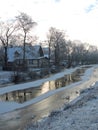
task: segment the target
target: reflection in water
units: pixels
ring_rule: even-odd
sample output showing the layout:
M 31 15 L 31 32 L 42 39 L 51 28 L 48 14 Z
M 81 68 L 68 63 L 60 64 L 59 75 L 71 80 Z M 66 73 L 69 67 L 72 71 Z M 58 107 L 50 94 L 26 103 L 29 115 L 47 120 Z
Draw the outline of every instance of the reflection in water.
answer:
M 54 81 L 48 81 L 43 84 L 43 85 L 33 88 L 35 87 L 31 88 L 22 90 L 19 90 L 8 93 L 1 95 L 0 96 L 0 101 L 14 101 L 20 103 L 22 103 L 32 99 L 45 93 L 49 91 L 54 90 L 59 88 L 64 87 L 72 83 L 80 80 L 80 76 L 83 75 L 83 74 L 85 70 L 85 68 L 81 68 L 83 69 L 79 69 L 73 73 L 68 75 L 65 75 L 65 76 Z

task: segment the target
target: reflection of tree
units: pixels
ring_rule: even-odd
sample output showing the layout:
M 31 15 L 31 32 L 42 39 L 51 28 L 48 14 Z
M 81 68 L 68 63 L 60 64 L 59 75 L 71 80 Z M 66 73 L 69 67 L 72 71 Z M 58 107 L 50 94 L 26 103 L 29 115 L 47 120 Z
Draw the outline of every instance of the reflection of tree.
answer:
M 8 93 L 6 93 L 6 101 L 8 101 Z
M 17 102 L 17 93 L 16 92 L 12 92 L 12 96 L 15 102 L 16 100 Z
M 16 91 L 9 93 L 7 93 L 1 96 L 0 99 L 7 101 L 12 101 L 12 100 L 17 102 L 22 103 L 28 100 L 33 99 L 33 98 L 45 93 L 51 90 L 54 90 L 59 88 L 64 87 L 68 85 L 73 82 L 79 81 L 80 79 L 80 75 L 84 73 L 85 69 L 86 68 L 81 68 L 83 69 L 79 69 L 71 74 L 67 75 L 66 75 L 63 77 L 53 81 L 48 81 L 43 84 L 43 85 L 36 88 L 32 88 L 21 90 Z
M 62 87 L 63 87 L 71 83 L 72 81 L 72 75 L 70 74 L 68 75 L 67 75 L 62 78 L 58 79 L 55 81 L 55 85 L 56 89 Z
M 55 81 L 49 81 L 49 90 L 55 90 Z

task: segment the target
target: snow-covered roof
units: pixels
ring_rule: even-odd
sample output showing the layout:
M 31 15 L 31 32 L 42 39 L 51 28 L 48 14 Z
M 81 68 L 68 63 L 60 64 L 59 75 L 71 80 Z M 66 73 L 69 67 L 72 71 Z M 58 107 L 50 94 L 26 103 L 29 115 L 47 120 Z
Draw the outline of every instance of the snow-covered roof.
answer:
M 8 56 L 8 61 L 11 62 L 12 62 L 16 59 L 23 59 L 23 46 L 12 46 L 14 47 L 9 47 L 7 52 Z M 25 50 L 25 55 L 26 59 L 35 59 L 40 57 L 40 53 L 39 52 L 40 46 L 39 45 L 33 46 L 28 46 L 27 44 L 25 48 L 26 52 Z

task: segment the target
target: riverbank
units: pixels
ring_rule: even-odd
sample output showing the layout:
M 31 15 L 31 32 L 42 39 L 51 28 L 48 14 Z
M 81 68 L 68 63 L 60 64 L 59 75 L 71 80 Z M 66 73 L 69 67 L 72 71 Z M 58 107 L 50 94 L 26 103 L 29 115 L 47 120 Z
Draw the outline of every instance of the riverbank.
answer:
M 29 89 L 32 88 L 39 88 L 39 86 L 40 86 L 46 82 L 52 81 L 60 78 L 64 76 L 65 75 L 71 74 L 77 70 L 78 69 L 84 67 L 82 66 L 83 67 L 78 67 L 74 68 L 66 69 L 62 72 L 52 75 L 49 77 L 42 79 L 30 82 L 20 84 L 12 85 L 8 85 L 10 86 L 0 88 L 0 95 L 1 95 L 15 91 L 23 90 L 29 88 Z M 56 90 L 46 93 L 44 93 L 44 94 L 37 97 L 29 101 L 27 101 L 21 104 L 16 102 L 10 101 L 12 102 L 5 102 L 1 100 L 0 103 L 0 107 L 1 105 L 0 110 L 0 114 L 1 114 L 12 111 L 18 109 L 20 109 L 33 104 L 39 102 L 48 97 L 54 94 L 59 91 L 63 91 L 61 90 L 65 88 L 63 88 L 61 89 Z M 91 74 L 94 68 L 92 67 L 91 67 L 90 72 Z M 47 86 L 47 92 L 49 88 Z M 87 81 L 87 78 L 86 79 Z
M 57 110 L 51 113 L 49 117 L 44 118 L 42 121 L 35 123 L 33 122 L 32 124 L 30 123 L 25 130 L 57 130 L 89 130 L 98 130 L 98 82 L 96 82 L 96 84 L 90 88 L 88 88 L 80 92 L 80 96 L 73 101 L 66 105 L 61 109 L 63 110 Z
M 47 113 L 49 113 L 52 111 L 57 110 L 55 109 L 60 108 L 64 105 L 66 98 L 68 103 L 69 102 L 70 102 L 80 95 L 80 91 L 84 89 L 88 88 L 93 85 L 97 80 L 98 82 L 98 66 L 96 65 L 95 65 L 90 68 L 87 69 L 83 75 L 81 75 L 81 81 L 74 83 L 71 84 L 65 87 L 55 90 L 49 92 L 32 100 L 22 104 L 17 104 L 15 103 L 13 104 L 6 102 L 8 104 L 1 104 L 0 111 L 1 112 L 0 117 L 0 130 L 14 130 L 23 130 L 23 129 L 27 123 L 28 126 L 28 121 L 31 127 L 32 125 L 32 123 L 31 122 L 35 120 L 35 118 L 43 119 L 42 118 L 43 116 L 47 116 Z M 61 77 L 66 74 L 70 74 L 80 67 L 76 68 L 69 69 L 45 79 L 39 80 L 34 82 L 26 83 L 18 85 L 8 86 L 7 88 L 5 87 L 4 89 L 0 89 L 0 93 L 5 93 L 19 88 L 23 89 L 29 86 L 29 87 L 41 84 L 45 81 L 49 81 Z M 13 109 L 15 111 L 10 111 Z M 31 130 L 33 130 L 32 129 L 28 129 Z M 10 108 L 7 107 L 9 106 Z M 34 130 L 35 130 L 35 128 L 33 129 Z M 49 128 L 45 129 L 46 130 Z M 46 119 L 45 117 L 44 119 Z M 40 127 L 39 129 L 41 129 Z M 56 128 L 55 130 L 57 130 Z
M 91 76 L 89 80 L 85 82 L 81 83 L 83 84 L 78 85 L 78 90 L 76 92 L 80 93 L 80 96 L 79 96 L 75 99 L 70 102 L 63 107 L 62 110 L 56 110 L 52 112 L 49 116 L 49 117 L 44 118 L 40 121 L 35 123 L 34 122 L 29 124 L 25 130 L 50 130 L 48 129 L 55 130 L 90 130 L 98 130 L 98 120 L 97 122 L 98 116 L 98 81 L 98 68 L 95 67 Z M 82 78 L 87 80 L 89 73 L 88 71 L 87 74 Z M 76 86 L 75 84 L 74 88 Z

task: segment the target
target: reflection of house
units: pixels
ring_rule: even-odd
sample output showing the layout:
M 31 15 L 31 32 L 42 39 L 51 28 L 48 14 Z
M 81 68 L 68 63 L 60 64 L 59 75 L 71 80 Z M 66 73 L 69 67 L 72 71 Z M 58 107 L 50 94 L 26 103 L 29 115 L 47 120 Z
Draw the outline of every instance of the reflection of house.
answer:
M 26 45 L 25 50 L 25 58 L 26 64 L 28 68 L 38 68 L 47 66 L 47 59 L 44 55 L 42 47 L 38 45 L 33 46 L 29 45 Z M 8 50 L 8 66 L 12 66 L 13 64 L 13 63 L 18 66 L 22 67 L 23 63 L 23 47 L 21 46 L 12 46 L 14 47 L 9 47 Z

